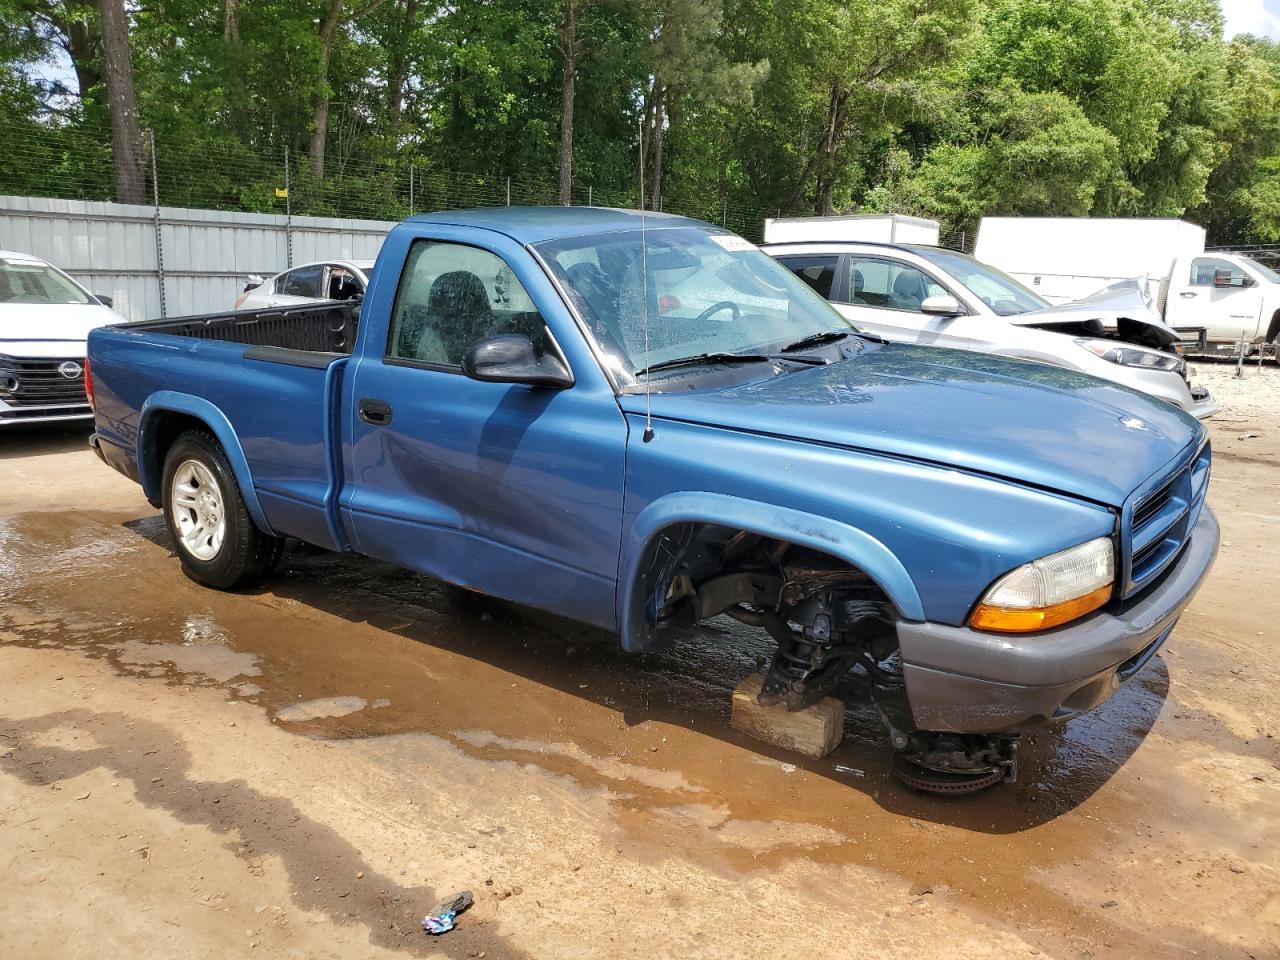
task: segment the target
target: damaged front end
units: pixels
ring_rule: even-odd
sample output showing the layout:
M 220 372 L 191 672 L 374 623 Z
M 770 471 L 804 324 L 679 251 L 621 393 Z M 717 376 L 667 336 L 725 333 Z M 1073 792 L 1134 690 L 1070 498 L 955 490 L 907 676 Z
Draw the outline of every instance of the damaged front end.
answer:
M 1144 278 L 1135 278 L 1113 284 L 1080 301 L 1004 318 L 1011 324 L 1063 334 L 1072 338 L 1075 346 L 1127 371 L 1125 375 L 1114 377 L 1117 381 L 1160 397 L 1201 419 L 1216 413 L 1218 406 L 1207 389 L 1191 382 L 1182 335 L 1164 322 L 1150 296 Z M 1176 389 L 1170 385 L 1169 374 L 1183 382 Z
M 651 543 L 637 588 L 643 597 L 645 646 L 660 644 L 663 633 L 723 614 L 764 631 L 778 644 L 766 670 L 757 702 L 799 712 L 832 693 L 851 674 L 866 682 L 871 700 L 897 753 L 895 774 L 911 786 L 932 792 L 962 793 L 1014 778 L 1017 735 L 954 735 L 916 730 L 907 696 L 895 624 L 896 611 L 879 586 L 863 572 L 829 555 L 754 533 L 710 524 L 686 523 L 666 529 Z
M 1079 336 L 1113 340 L 1155 350 L 1176 354 L 1180 335 L 1163 321 L 1156 305 L 1148 293 L 1144 279 L 1134 278 L 1112 284 L 1080 300 L 1041 310 L 1004 317 L 1008 323 Z

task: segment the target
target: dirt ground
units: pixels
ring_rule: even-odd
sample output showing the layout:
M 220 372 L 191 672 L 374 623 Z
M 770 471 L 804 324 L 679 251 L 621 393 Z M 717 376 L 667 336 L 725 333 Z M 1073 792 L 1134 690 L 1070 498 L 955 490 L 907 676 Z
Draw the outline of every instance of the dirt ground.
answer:
M 730 691 L 768 650 L 736 624 L 693 633 L 662 653 L 629 658 L 601 633 L 474 596 L 370 561 L 292 548 L 277 578 L 259 592 L 219 595 L 183 578 L 155 509 L 85 449 L 83 429 L 0 436 L 0 957 L 141 957 L 797 957 L 1280 957 L 1280 707 L 1275 656 L 1279 634 L 1280 371 L 1273 363 L 1236 381 L 1231 367 L 1200 365 L 1199 375 L 1225 404 L 1211 427 L 1216 455 L 1210 497 L 1225 534 L 1216 569 L 1159 658 L 1098 711 L 1025 745 L 1020 781 L 968 798 L 932 800 L 888 779 L 888 752 L 871 713 L 851 707 L 845 743 L 826 760 L 804 761 L 745 738 L 728 728 Z M 453 933 L 430 939 L 418 923 L 443 895 L 470 888 L 477 900 Z

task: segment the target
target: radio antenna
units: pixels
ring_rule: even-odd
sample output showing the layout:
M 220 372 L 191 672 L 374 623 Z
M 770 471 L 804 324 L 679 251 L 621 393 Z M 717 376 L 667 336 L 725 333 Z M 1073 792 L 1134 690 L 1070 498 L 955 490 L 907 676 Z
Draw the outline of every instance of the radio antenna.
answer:
M 644 186 L 645 159 L 644 145 L 644 123 L 645 117 L 642 113 L 639 129 L 639 203 L 642 257 L 642 320 L 645 357 L 645 428 L 642 438 L 643 443 L 649 443 L 654 437 L 651 409 L 651 383 L 648 371 L 650 363 L 649 316 L 646 222 Z

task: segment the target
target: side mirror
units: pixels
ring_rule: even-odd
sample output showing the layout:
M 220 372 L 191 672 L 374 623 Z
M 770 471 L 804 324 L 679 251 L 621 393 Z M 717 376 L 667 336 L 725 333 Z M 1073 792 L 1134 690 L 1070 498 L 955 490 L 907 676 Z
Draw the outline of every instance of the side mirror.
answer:
M 572 375 L 557 357 L 548 354 L 539 359 L 536 355 L 532 341 L 524 334 L 509 334 L 482 339 L 474 343 L 462 360 L 462 372 L 468 377 L 479 381 L 530 385 L 560 389 L 572 386 L 574 382 Z
M 933 315 L 954 317 L 964 312 L 959 302 L 954 296 L 947 294 L 940 294 L 927 297 L 922 301 L 919 308 L 922 313 Z
M 92 294 L 95 300 L 102 305 L 109 308 L 113 308 L 113 298 L 103 294 Z

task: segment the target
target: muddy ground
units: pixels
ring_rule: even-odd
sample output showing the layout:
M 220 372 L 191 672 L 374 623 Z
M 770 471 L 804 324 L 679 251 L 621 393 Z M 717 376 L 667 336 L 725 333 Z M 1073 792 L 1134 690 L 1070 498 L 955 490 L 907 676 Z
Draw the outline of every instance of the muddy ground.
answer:
M 1225 531 L 1219 563 L 1161 656 L 1099 711 L 1026 745 L 1020 781 L 967 799 L 930 799 L 894 784 L 874 717 L 853 707 L 844 744 L 828 759 L 808 762 L 747 739 L 728 728 L 730 691 L 768 649 L 735 624 L 691 634 L 663 653 L 629 658 L 604 634 L 462 592 L 370 561 L 294 548 L 267 589 L 228 596 L 201 588 L 182 576 L 156 511 L 84 448 L 83 431 L 24 432 L 0 440 L 0 957 L 761 957 L 1280 957 L 1280 727 L 1276 659 L 1280 628 L 1280 371 L 1272 365 L 1237 382 L 1225 366 L 1200 370 L 1227 405 L 1212 426 L 1216 455 L 1210 498 Z M 417 924 L 442 895 L 470 888 L 477 902 L 453 933 L 431 940 Z

